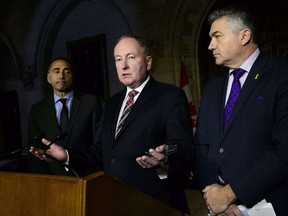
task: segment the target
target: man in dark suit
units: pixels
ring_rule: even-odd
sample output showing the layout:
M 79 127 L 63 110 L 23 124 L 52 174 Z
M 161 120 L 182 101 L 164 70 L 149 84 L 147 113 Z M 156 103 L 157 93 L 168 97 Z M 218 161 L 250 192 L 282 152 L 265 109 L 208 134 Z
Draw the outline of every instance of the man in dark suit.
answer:
M 213 215 L 242 215 L 239 208 L 250 208 L 261 201 L 271 203 L 277 216 L 287 216 L 288 192 L 288 67 L 288 61 L 268 56 L 261 52 L 258 47 L 258 34 L 254 19 L 246 8 L 231 6 L 226 8 L 214 11 L 209 17 L 211 25 L 209 34 L 211 39 L 208 49 L 212 51 L 217 65 L 223 65 L 229 69 L 224 77 L 216 78 L 208 83 L 202 96 L 195 136 L 196 156 L 196 168 L 207 205 Z M 235 103 L 231 113 L 227 114 L 232 95 L 237 85 L 241 85 L 241 91 Z M 244 72 L 238 82 L 234 71 L 237 68 L 243 68 Z M 230 114 L 230 118 L 225 127 L 223 118 Z
M 46 154 L 52 156 L 53 158 L 45 156 L 42 143 L 31 147 L 29 151 L 37 157 L 31 157 L 29 163 L 31 172 L 36 173 L 63 175 L 75 175 L 84 176 L 92 172 L 102 169 L 102 159 L 101 146 L 99 142 L 100 125 L 102 114 L 102 108 L 99 100 L 95 96 L 87 94 L 80 94 L 72 90 L 75 75 L 72 69 L 71 63 L 65 58 L 58 58 L 51 62 L 47 75 L 47 80 L 53 88 L 54 95 L 50 98 L 37 103 L 31 107 L 28 130 L 28 141 L 31 142 L 36 135 L 43 132 L 45 137 L 43 141 L 46 145 L 60 135 L 61 140 L 58 140 L 47 149 Z M 68 122 L 66 128 L 60 128 L 60 119 L 61 111 L 64 105 L 59 100 L 65 97 L 68 110 Z
M 192 142 L 192 131 L 186 96 L 180 88 L 171 85 L 158 82 L 148 73 L 151 68 L 152 59 L 147 46 L 143 40 L 134 36 L 128 35 L 120 38 L 116 44 L 114 51 L 114 55 L 118 77 L 120 82 L 124 84 L 126 88 L 113 96 L 106 102 L 104 112 L 102 134 L 102 140 L 104 172 L 154 197 L 179 210 L 189 212 L 185 195 L 182 181 L 186 176 L 189 170 L 191 164 Z M 123 113 L 127 114 L 125 106 L 127 100 L 129 100 L 129 92 L 134 90 L 138 91 L 134 97 L 134 104 L 125 120 L 121 117 Z M 157 173 L 157 168 L 168 165 L 168 177 L 161 180 Z M 167 151 L 174 151 L 171 155 Z M 147 151 L 147 155 L 143 154 Z

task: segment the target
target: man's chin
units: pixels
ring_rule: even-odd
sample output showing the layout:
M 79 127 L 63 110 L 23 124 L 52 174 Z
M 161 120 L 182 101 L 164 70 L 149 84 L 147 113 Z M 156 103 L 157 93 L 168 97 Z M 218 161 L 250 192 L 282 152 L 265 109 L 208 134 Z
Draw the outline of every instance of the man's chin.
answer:
M 126 85 L 124 86 L 129 86 L 133 84 L 133 82 L 131 80 L 127 79 L 123 79 L 122 82 L 122 84 Z
M 59 89 L 58 91 L 61 93 L 65 93 L 70 91 L 70 90 L 66 88 L 64 89 Z
M 223 63 L 223 61 L 218 59 L 215 59 L 215 64 L 218 65 L 222 65 Z

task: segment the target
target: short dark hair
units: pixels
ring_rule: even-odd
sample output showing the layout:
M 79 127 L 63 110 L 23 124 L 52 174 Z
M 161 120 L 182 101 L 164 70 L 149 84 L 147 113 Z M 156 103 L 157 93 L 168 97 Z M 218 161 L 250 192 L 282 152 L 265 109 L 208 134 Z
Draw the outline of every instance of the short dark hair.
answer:
M 228 21 L 231 25 L 233 29 L 232 30 L 236 32 L 239 32 L 245 28 L 251 29 L 250 30 L 252 34 L 252 41 L 256 44 L 260 43 L 259 42 L 259 24 L 257 19 L 256 18 L 247 6 L 241 5 L 230 5 L 230 6 L 223 8 L 214 10 L 208 17 L 208 22 L 211 24 L 218 19 L 222 18 L 223 16 L 227 17 Z
M 67 59 L 69 58 L 63 57 L 57 57 L 53 59 L 50 61 L 50 63 L 48 69 L 49 72 L 50 70 L 51 64 L 56 61 L 61 60 L 65 61 L 69 63 L 71 67 L 71 72 L 73 72 L 73 65 L 71 61 L 72 60 Z

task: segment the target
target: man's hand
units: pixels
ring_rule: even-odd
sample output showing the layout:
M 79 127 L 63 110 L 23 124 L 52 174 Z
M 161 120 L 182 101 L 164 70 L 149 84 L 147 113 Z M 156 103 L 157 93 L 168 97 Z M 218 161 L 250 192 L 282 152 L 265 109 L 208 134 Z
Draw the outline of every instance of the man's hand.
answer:
M 224 212 L 217 215 L 218 216 L 244 216 L 240 210 L 237 206 L 236 204 L 231 204 L 233 205 L 230 205 L 228 209 Z
M 212 215 L 216 215 L 224 212 L 228 209 L 230 205 L 236 201 L 236 196 L 232 190 L 230 186 L 231 185 L 222 186 L 218 184 L 213 184 L 204 188 L 203 193 L 204 191 L 204 198 L 206 202 L 208 208 L 211 212 Z
M 34 156 L 39 158 L 40 160 L 53 161 L 49 156 L 50 156 L 60 161 L 64 161 L 63 162 L 67 161 L 67 155 L 66 150 L 62 147 L 56 144 L 52 144 L 50 147 L 46 147 L 49 148 L 45 150 L 36 148 L 36 147 L 31 146 L 29 150 Z M 44 138 L 41 140 L 44 145 L 48 146 L 48 145 L 52 142 Z
M 149 155 L 144 155 L 136 158 L 136 160 L 139 165 L 144 168 L 156 168 L 164 166 L 168 159 L 166 155 L 166 149 L 165 149 L 167 145 L 166 144 L 162 144 L 164 145 L 159 146 L 155 149 L 149 149 Z

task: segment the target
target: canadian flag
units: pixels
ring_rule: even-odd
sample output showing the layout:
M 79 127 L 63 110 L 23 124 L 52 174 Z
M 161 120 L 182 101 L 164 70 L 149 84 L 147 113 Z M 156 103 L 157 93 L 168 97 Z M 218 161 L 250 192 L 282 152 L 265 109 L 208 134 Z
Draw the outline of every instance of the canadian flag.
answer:
M 191 91 L 189 85 L 188 79 L 184 62 L 183 57 L 181 60 L 181 64 L 180 81 L 180 88 L 182 88 L 185 93 L 188 100 L 190 113 L 191 115 L 192 125 L 193 133 L 193 135 L 196 129 L 196 125 L 197 113 L 196 108 L 193 102 Z

